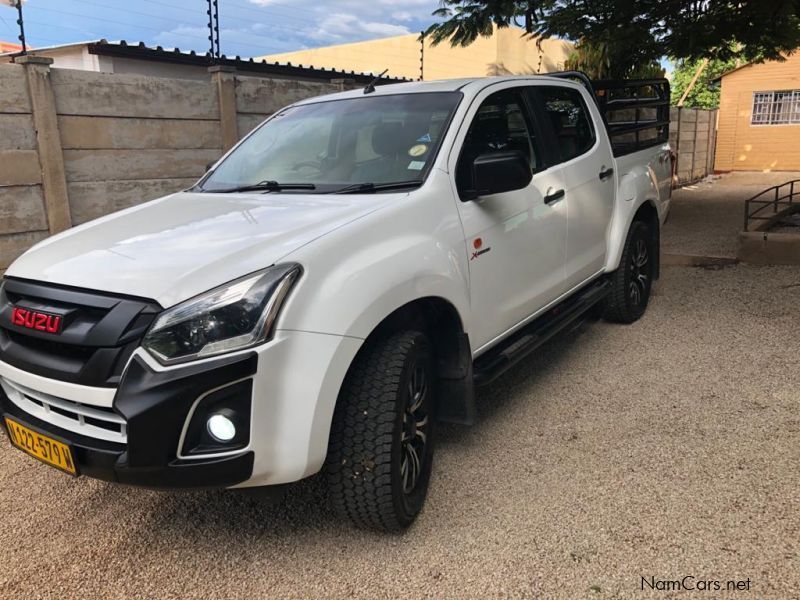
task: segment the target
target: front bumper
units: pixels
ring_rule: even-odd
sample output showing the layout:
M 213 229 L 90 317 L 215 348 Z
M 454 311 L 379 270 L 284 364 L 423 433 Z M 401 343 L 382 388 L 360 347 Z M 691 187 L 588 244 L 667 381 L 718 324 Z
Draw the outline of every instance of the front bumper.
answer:
M 127 422 L 127 444 L 106 441 L 62 429 L 35 417 L 19 407 L 0 388 L 0 408 L 4 414 L 41 433 L 52 436 L 69 444 L 80 474 L 108 481 L 154 488 L 204 488 L 233 486 L 249 479 L 253 471 L 254 452 L 250 450 L 224 457 L 183 459 L 178 457 L 177 446 L 190 409 L 200 395 L 209 389 L 223 386 L 225 382 L 235 382 L 255 375 L 257 361 L 255 353 L 245 355 L 197 367 L 159 373 L 153 370 L 139 357 L 134 358 L 128 367 L 114 399 L 114 408 Z
M 317 472 L 325 459 L 331 418 L 340 387 L 349 366 L 361 344 L 361 340 L 315 333 L 277 331 L 275 339 L 254 349 L 233 355 L 172 367 L 161 367 L 140 349 L 133 354 L 114 396 L 111 408 L 126 421 L 127 439 L 125 443 L 109 442 L 62 429 L 21 409 L 0 389 L 0 411 L 35 430 L 70 444 L 80 474 L 108 481 L 154 488 L 209 488 L 271 485 L 292 482 Z M 250 382 L 249 440 L 245 447 L 213 457 L 187 456 L 179 450 L 193 411 L 203 396 L 243 381 Z M 30 388 L 79 402 L 74 386 L 51 379 L 37 378 L 22 382 Z M 86 392 L 102 388 L 85 388 Z M 0 361 L 0 377 L 4 365 Z
M 28 415 L 7 400 L 4 395 L 0 399 L 4 416 L 9 416 L 27 427 L 58 439 L 70 445 L 79 474 L 106 481 L 143 487 L 169 489 L 230 487 L 248 479 L 252 473 L 254 455 L 252 451 L 233 457 L 196 461 L 173 460 L 163 464 L 137 468 L 130 465 L 127 454 L 116 445 L 62 430 Z

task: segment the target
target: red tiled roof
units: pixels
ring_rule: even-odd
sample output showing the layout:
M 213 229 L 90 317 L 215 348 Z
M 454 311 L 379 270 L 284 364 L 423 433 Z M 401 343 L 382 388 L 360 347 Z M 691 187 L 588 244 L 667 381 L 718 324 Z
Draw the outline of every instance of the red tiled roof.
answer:
M 0 53 L 9 52 L 22 51 L 22 46 L 16 43 L 4 41 L 0 40 Z

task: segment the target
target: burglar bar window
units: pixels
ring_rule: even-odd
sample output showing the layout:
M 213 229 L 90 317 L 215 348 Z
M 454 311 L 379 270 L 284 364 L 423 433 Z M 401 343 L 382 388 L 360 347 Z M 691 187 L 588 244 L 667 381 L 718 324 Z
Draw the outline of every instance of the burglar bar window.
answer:
M 800 90 L 787 91 L 757 92 L 753 94 L 753 107 L 751 124 L 755 125 L 774 124 L 800 124 Z

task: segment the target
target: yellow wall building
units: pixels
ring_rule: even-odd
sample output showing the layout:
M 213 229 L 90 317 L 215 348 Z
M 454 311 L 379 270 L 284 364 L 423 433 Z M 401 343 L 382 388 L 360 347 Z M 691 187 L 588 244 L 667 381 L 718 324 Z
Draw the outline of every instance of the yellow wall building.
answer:
M 724 74 L 721 78 L 721 91 L 715 159 L 715 171 L 745 170 L 800 170 L 800 52 L 796 52 L 784 62 L 770 61 L 760 64 L 748 64 Z
M 480 37 L 468 47 L 452 47 L 446 41 L 434 46 L 426 39 L 423 50 L 418 33 L 258 57 L 269 62 L 276 62 L 309 65 L 350 71 L 379 73 L 388 68 L 388 75 L 418 80 L 421 75 L 425 80 L 513 74 L 533 74 L 564 70 L 564 64 L 573 47 L 572 43 L 555 39 L 541 40 L 541 44 L 526 37 L 523 29 L 514 27 L 495 30 L 492 37 Z

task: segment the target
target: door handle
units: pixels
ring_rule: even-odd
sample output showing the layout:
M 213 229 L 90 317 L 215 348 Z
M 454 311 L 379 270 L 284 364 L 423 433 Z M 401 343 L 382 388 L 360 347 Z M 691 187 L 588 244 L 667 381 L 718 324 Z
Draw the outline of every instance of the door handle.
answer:
M 606 179 L 612 175 L 614 171 L 613 168 L 606 168 L 608 169 L 601 170 L 599 174 L 599 178 L 602 180 Z
M 544 203 L 549 205 L 554 203 L 561 199 L 565 196 L 565 189 L 561 189 L 544 196 Z

